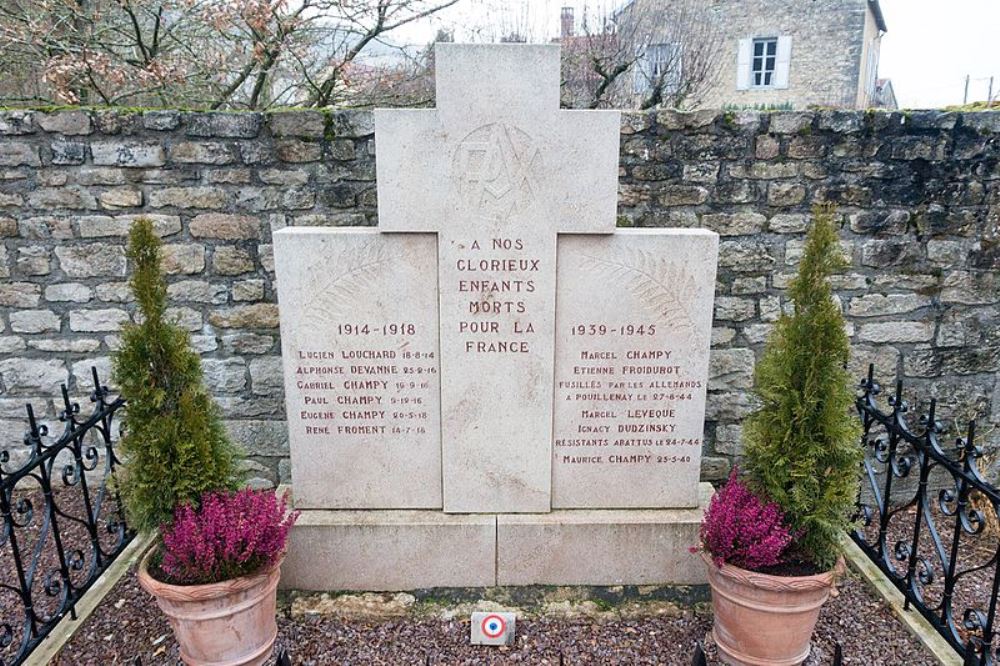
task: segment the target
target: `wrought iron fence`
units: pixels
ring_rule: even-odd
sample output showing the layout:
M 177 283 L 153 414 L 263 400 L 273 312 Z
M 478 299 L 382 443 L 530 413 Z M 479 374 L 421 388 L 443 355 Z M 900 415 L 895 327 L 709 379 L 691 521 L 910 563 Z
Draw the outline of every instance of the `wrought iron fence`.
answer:
M 874 367 L 869 367 L 867 378 L 859 385 L 862 392 L 856 403 L 863 426 L 862 443 L 866 450 L 858 509 L 859 524 L 850 536 L 904 595 L 906 607 L 918 610 L 969 664 L 990 665 L 996 660 L 995 628 L 1000 570 L 1000 527 L 997 523 L 1000 492 L 984 478 L 979 468 L 984 451 L 975 443 L 976 421 L 969 422 L 964 434 L 948 445 L 943 424 L 935 417 L 936 401 L 931 399 L 926 413 L 920 416 L 914 429 L 908 422 L 909 403 L 903 397 L 903 382 L 898 380 L 884 410 L 877 404 L 883 388 L 874 380 Z
M 21 447 L 0 442 L 0 508 L 4 523 L 0 536 L 0 666 L 20 664 L 68 612 L 75 619 L 75 605 L 93 583 L 135 536 L 127 526 L 117 492 L 111 483 L 116 467 L 114 419 L 125 400 L 113 396 L 100 382 L 96 369 L 92 369 L 93 389 L 89 397 L 94 406 L 89 415 L 81 416 L 79 404 L 71 401 L 66 385 L 62 385 L 62 406 L 57 419 L 63 424 L 62 434 L 50 436 L 49 427 L 38 420 L 31 405 L 27 405 L 27 430 Z

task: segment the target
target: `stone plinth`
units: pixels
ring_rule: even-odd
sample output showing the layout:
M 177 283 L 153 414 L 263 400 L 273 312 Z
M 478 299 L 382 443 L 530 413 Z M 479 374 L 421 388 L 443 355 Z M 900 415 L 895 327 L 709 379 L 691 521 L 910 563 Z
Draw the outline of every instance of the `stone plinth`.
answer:
M 645 510 L 555 510 L 548 514 L 498 516 L 497 539 L 497 585 L 503 585 L 693 585 L 706 583 L 704 563 L 689 548 L 698 544 L 703 511 L 713 493 L 711 484 L 703 483 L 699 485 L 700 508 Z
M 389 591 L 444 587 L 482 587 L 495 585 L 496 517 L 492 515 L 453 515 L 424 510 L 360 511 L 304 510 L 291 532 L 282 572 L 281 587 L 285 589 L 320 590 L 360 590 Z
M 696 544 L 703 511 L 712 495 L 712 485 L 703 482 L 699 488 L 699 508 L 646 510 L 558 510 L 545 514 L 448 514 L 438 511 L 361 511 L 305 510 L 292 531 L 281 583 L 282 589 L 396 591 L 443 587 L 488 587 L 496 585 L 705 585 L 704 565 L 688 548 Z

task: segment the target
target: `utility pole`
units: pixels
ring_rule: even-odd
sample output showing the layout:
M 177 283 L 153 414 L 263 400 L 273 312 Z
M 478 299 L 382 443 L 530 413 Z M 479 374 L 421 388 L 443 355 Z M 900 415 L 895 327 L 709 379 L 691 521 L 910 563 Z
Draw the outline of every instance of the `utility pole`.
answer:
M 965 88 L 963 99 L 963 106 L 968 103 L 968 96 L 970 80 L 970 75 L 966 75 Z
M 989 86 L 987 98 L 987 105 L 989 106 L 993 101 L 993 92 L 994 76 L 990 76 L 989 82 Z

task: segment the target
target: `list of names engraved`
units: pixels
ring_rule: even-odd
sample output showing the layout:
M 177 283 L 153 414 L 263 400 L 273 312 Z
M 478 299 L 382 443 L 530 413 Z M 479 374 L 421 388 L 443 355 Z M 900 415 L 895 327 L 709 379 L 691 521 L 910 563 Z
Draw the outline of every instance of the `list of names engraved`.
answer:
M 437 248 L 433 235 L 388 236 L 374 232 L 332 233 L 300 229 L 281 233 L 276 244 L 276 260 L 283 269 L 278 283 L 293 477 L 297 505 L 333 508 L 440 508 L 441 496 L 439 323 L 434 275 Z
M 691 304 L 714 286 L 714 239 L 711 235 L 661 239 L 619 232 L 613 240 L 579 236 L 560 239 L 553 447 L 553 506 L 568 508 L 604 507 L 625 508 L 697 505 L 695 490 L 701 457 L 711 311 Z

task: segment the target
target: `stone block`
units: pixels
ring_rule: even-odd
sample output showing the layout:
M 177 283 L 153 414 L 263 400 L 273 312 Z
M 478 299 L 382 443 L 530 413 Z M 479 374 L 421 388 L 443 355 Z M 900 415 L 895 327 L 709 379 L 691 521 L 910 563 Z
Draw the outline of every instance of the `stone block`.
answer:
M 746 389 L 752 385 L 755 360 L 754 352 L 750 349 L 716 349 L 711 351 L 709 371 L 709 390 L 725 390 Z
M 92 353 L 96 351 L 100 348 L 101 344 L 100 340 L 83 338 L 84 339 L 76 338 L 70 339 L 62 338 L 42 339 L 32 338 L 27 341 L 29 348 L 48 353 Z
M 51 249 L 44 246 L 27 246 L 18 248 L 15 266 L 17 273 L 23 276 L 40 276 L 49 274 L 51 271 Z M 0 273 L 3 273 L 3 261 L 0 261 Z M 0 251 L 0 257 L 1 259 L 6 251 Z
M 272 336 L 246 332 L 242 332 L 231 335 L 226 335 L 222 337 L 222 343 L 226 352 L 230 354 L 245 354 L 256 355 L 268 353 L 273 348 L 275 341 L 274 337 Z
M 83 164 L 86 159 L 87 151 L 87 144 L 75 141 L 56 140 L 50 144 L 52 155 L 51 163 L 58 166 Z
M 756 302 L 750 298 L 741 298 L 720 296 L 715 299 L 714 314 L 715 320 L 734 321 L 745 321 L 752 318 L 756 313 Z
M 163 166 L 166 162 L 166 155 L 163 146 L 159 143 L 143 143 L 111 141 L 92 142 L 91 149 L 93 164 L 99 166 L 117 166 L 135 168 L 145 168 Z
M 203 317 L 200 311 L 182 305 L 181 307 L 171 307 L 166 309 L 164 314 L 166 319 L 179 327 L 190 332 L 198 332 L 203 326 Z
M 767 192 L 768 205 L 775 207 L 788 207 L 798 205 L 804 201 L 806 194 L 806 190 L 803 185 L 796 183 L 775 182 L 769 185 Z
M 129 188 L 117 188 L 102 192 L 98 197 L 101 207 L 107 209 L 135 208 L 142 206 L 143 195 L 141 190 Z
M 496 552 L 497 520 L 495 516 L 478 514 L 452 515 L 431 511 L 341 511 L 305 510 L 289 534 L 288 553 L 282 567 L 282 589 L 399 591 L 440 587 L 489 587 L 496 584 Z
M 53 312 L 48 310 L 21 310 L 10 313 L 10 328 L 12 332 L 34 334 L 48 332 L 58 332 L 60 328 L 60 317 Z
M 284 390 L 282 368 L 282 360 L 280 356 L 270 356 L 252 359 L 249 364 L 252 392 L 256 395 L 272 395 L 279 394 Z
M 212 312 L 209 316 L 209 321 L 212 325 L 224 328 L 277 328 L 279 320 L 277 304 L 265 303 L 244 305 Z
M 71 311 L 69 317 L 71 330 L 82 332 L 114 332 L 119 331 L 131 320 L 126 310 L 114 309 L 104 309 L 92 310 L 76 309 Z
M 0 283 L 0 306 L 20 308 L 26 308 L 36 307 L 40 301 L 41 287 L 36 284 L 17 282 L 6 282 Z
M 914 293 L 905 293 L 901 294 L 867 294 L 851 298 L 848 305 L 848 314 L 854 316 L 861 316 L 866 317 L 902 314 L 932 305 L 932 298 Z
M 201 280 L 186 280 L 170 284 L 167 288 L 168 297 L 171 301 L 208 303 L 217 305 L 225 303 L 227 298 L 227 287 L 223 284 L 216 284 Z
M 206 386 L 214 393 L 236 393 L 242 391 L 246 385 L 246 363 L 240 358 L 228 358 L 226 359 L 206 359 L 202 361 Z
M 159 131 L 170 131 L 176 129 L 180 124 L 180 113 L 176 111 L 164 110 L 154 110 L 150 111 L 145 111 L 142 116 L 143 127 L 148 130 Z
M 93 290 L 89 287 L 83 284 L 77 283 L 63 283 L 59 284 L 50 285 L 45 288 L 45 300 L 53 302 L 62 302 L 85 303 L 91 300 L 93 296 Z
M 4 110 L 0 112 L 0 135 L 18 135 L 31 134 L 36 131 L 35 118 L 37 112 L 29 110 Z
M 31 191 L 28 197 L 28 206 L 49 211 L 55 209 L 82 210 L 92 210 L 97 208 L 97 201 L 94 195 L 87 189 L 81 186 L 67 186 L 63 187 L 43 187 Z
M 111 216 L 101 215 L 89 215 L 76 218 L 77 228 L 80 236 L 84 238 L 113 237 L 119 237 L 123 238 L 127 236 L 135 220 L 141 217 L 152 221 L 154 231 L 158 236 L 163 237 L 178 233 L 181 229 L 180 217 L 172 215 L 144 214 Z
M 750 235 L 758 233 L 762 230 L 767 218 L 763 215 L 756 213 L 737 213 L 731 214 L 719 213 L 701 215 L 701 225 L 724 236 Z
M 6 141 L 0 144 L 0 166 L 7 167 L 16 167 L 20 166 L 37 167 L 41 164 L 37 147 L 27 143 Z
M 217 246 L 212 257 L 212 268 L 216 274 L 226 276 L 239 275 L 253 271 L 255 267 L 251 252 L 246 248 L 230 246 Z
M 163 246 L 161 264 L 164 272 L 169 275 L 181 274 L 188 275 L 200 273 L 205 270 L 205 248 L 202 244 L 170 244 Z
M 705 568 L 699 556 L 690 552 L 690 546 L 697 544 L 703 511 L 713 493 L 709 483 L 700 483 L 700 508 L 647 510 L 559 510 L 546 514 L 502 514 L 498 516 L 496 529 L 497 549 L 496 561 L 497 585 L 696 585 L 705 583 Z
M 268 115 L 268 125 L 273 136 L 278 137 L 323 138 L 325 130 L 325 118 L 323 113 L 319 111 L 302 111 L 277 112 Z
M 128 282 L 111 282 L 98 285 L 95 289 L 96 296 L 100 300 L 106 302 L 124 303 L 131 302 L 133 299 Z
M 66 276 L 73 278 L 104 277 L 124 277 L 126 272 L 126 263 L 125 250 L 123 246 L 98 243 L 84 245 L 66 246 L 56 246 L 55 252 L 62 270 Z
M 259 238 L 261 224 L 258 218 L 251 216 L 216 213 L 204 213 L 196 216 L 191 220 L 189 228 L 192 236 L 199 238 L 210 238 L 226 240 L 246 240 Z
M 197 142 L 185 141 L 173 144 L 170 149 L 170 157 L 173 162 L 183 164 L 189 163 L 198 164 L 223 165 L 235 162 L 234 152 L 230 145 L 222 142 Z
M 208 209 L 221 208 L 228 202 L 228 196 L 224 190 L 214 187 L 195 186 L 197 187 L 172 187 L 155 189 L 151 190 L 149 197 L 149 205 L 154 208 L 167 207 Z
M 317 142 L 313 142 L 296 139 L 280 139 L 275 142 L 274 146 L 276 155 L 280 161 L 290 163 L 301 163 L 316 162 L 321 160 L 323 155 L 322 143 Z
M 814 114 L 811 112 L 778 112 L 770 115 L 770 123 L 769 128 L 772 133 L 779 134 L 795 134 L 808 131 L 812 125 Z
M 0 381 L 4 387 L 6 396 L 25 395 L 38 395 L 53 396 L 58 395 L 60 385 L 68 382 L 69 377 L 64 361 L 53 359 L 45 360 L 39 359 L 7 358 L 0 361 Z
M 309 179 L 309 173 L 301 169 L 279 169 L 274 168 L 258 170 L 258 178 L 264 183 L 272 185 L 304 185 L 308 183 Z
M 885 322 L 865 324 L 860 327 L 859 338 L 864 341 L 879 343 L 891 343 L 926 342 L 933 339 L 935 330 L 933 322 L 900 321 Z
M 38 114 L 36 119 L 40 127 L 47 132 L 58 133 L 66 135 L 86 135 L 92 133 L 93 127 L 89 113 L 85 110 L 79 109 Z
M 257 136 L 262 125 L 263 117 L 261 113 L 214 112 L 196 112 L 185 115 L 187 136 L 233 138 L 253 138 Z
M 231 289 L 232 297 L 234 301 L 259 301 L 264 299 L 265 291 L 265 285 L 264 280 L 258 279 L 249 279 L 233 282 Z
M 708 198 L 708 191 L 705 187 L 695 186 L 673 185 L 662 189 L 659 198 L 660 203 L 665 206 L 699 205 L 705 203 Z
M 55 239 L 64 240 L 73 238 L 73 231 L 71 220 L 63 217 L 47 216 L 40 216 L 22 219 L 18 223 L 18 234 L 25 239 L 32 240 Z

